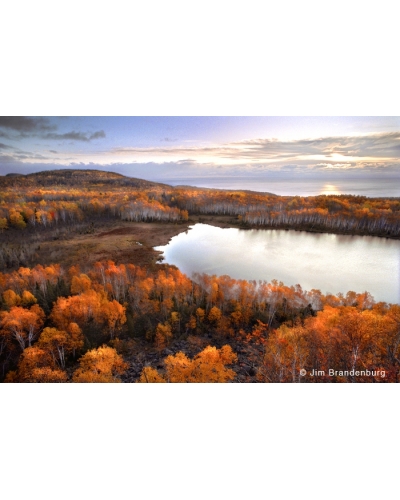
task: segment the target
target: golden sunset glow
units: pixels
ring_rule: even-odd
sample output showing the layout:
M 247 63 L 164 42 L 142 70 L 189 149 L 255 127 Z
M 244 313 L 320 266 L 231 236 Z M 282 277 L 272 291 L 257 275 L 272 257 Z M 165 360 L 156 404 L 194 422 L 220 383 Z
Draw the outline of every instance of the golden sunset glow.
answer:
M 336 185 L 330 184 L 325 184 L 322 189 L 321 193 L 319 194 L 324 195 L 340 195 L 341 193 L 339 189 Z

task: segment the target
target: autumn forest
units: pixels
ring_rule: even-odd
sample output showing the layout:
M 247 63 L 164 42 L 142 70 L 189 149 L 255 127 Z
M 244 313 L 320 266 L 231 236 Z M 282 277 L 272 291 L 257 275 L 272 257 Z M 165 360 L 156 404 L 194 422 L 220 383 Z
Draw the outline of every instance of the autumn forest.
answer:
M 59 170 L 27 175 L 7 175 L 0 178 L 0 380 L 7 382 L 400 382 L 400 305 L 378 302 L 368 293 L 355 293 L 350 288 L 336 295 L 324 294 L 319 290 L 303 290 L 300 285 L 288 286 L 278 281 L 248 281 L 199 273 L 190 278 L 173 266 L 163 264 L 154 248 L 198 221 L 222 227 L 299 229 L 309 231 L 400 238 L 400 199 L 344 195 L 296 196 L 279 196 L 269 193 L 176 187 L 93 170 Z

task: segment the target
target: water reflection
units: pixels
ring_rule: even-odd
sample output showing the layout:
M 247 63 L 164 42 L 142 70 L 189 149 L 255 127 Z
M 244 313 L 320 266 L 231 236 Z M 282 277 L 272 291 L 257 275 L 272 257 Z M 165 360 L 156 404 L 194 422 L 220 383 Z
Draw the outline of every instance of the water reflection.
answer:
M 203 224 L 195 224 L 188 233 L 182 233 L 173 238 L 167 246 L 155 248 L 164 252 L 165 262 L 176 265 L 183 272 L 190 276 L 195 272 L 204 272 L 209 274 L 228 275 L 236 279 L 282 281 L 287 285 L 299 284 L 305 289 L 319 288 L 323 293 L 345 293 L 350 290 L 361 293 L 367 290 L 379 301 L 400 303 L 399 267 L 400 241 L 374 237 L 310 233 L 290 230 L 255 230 L 223 229 Z
M 324 184 L 324 185 L 321 192 L 319 193 L 322 195 L 338 195 L 342 194 L 338 187 L 336 185 L 330 184 Z

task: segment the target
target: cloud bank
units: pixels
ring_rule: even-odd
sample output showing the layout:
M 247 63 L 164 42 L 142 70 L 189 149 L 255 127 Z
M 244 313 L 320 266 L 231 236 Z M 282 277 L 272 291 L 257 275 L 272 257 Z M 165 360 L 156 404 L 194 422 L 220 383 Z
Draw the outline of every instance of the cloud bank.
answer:
M 125 175 L 166 182 L 172 179 L 204 177 L 252 177 L 292 176 L 373 175 L 398 176 L 400 172 L 400 131 L 348 136 L 344 135 L 290 140 L 282 140 L 275 138 L 262 138 L 217 144 L 188 145 L 166 135 L 155 144 L 148 147 L 134 147 L 127 145 L 135 140 L 125 136 L 121 146 L 114 143 L 104 141 L 106 134 L 104 130 L 69 130 L 67 120 L 60 125 L 47 118 L 21 117 L 0 117 L 0 137 L 4 137 L 0 143 L 0 174 L 4 175 L 9 172 L 26 173 L 57 168 L 96 168 L 118 172 Z M 55 150 L 52 146 L 51 141 L 58 141 Z
M 99 130 L 93 133 L 76 131 L 73 130 L 65 133 L 57 133 L 58 127 L 57 123 L 52 123 L 50 119 L 45 117 L 0 117 L 0 137 L 16 140 L 25 139 L 29 137 L 34 137 L 46 140 L 67 140 L 89 142 L 96 139 L 101 139 L 106 137 L 104 130 Z
M 178 156 L 200 160 L 205 157 L 225 158 L 237 161 L 249 160 L 254 161 L 278 161 L 290 158 L 301 158 L 315 156 L 323 156 L 330 159 L 336 155 L 352 158 L 398 158 L 400 154 L 400 131 L 391 133 L 371 134 L 363 136 L 350 136 L 328 137 L 309 139 L 302 139 L 290 141 L 284 141 L 277 139 L 258 139 L 229 143 L 218 146 L 194 147 L 163 147 L 135 148 L 125 147 L 115 148 L 111 151 L 117 155 L 151 155 Z

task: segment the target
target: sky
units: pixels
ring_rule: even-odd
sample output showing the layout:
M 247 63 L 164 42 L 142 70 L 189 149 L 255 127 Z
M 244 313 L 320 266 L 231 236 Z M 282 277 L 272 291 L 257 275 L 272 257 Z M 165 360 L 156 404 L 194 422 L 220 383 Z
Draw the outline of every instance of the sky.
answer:
M 315 178 L 359 178 L 384 179 L 398 178 L 400 171 L 400 117 L 202 117 L 154 117 L 19 117 L 0 117 L 0 174 L 27 173 L 56 168 L 97 168 L 149 180 L 175 183 L 180 179 L 219 178 L 229 179 L 236 178 L 296 178 L 305 180 Z

